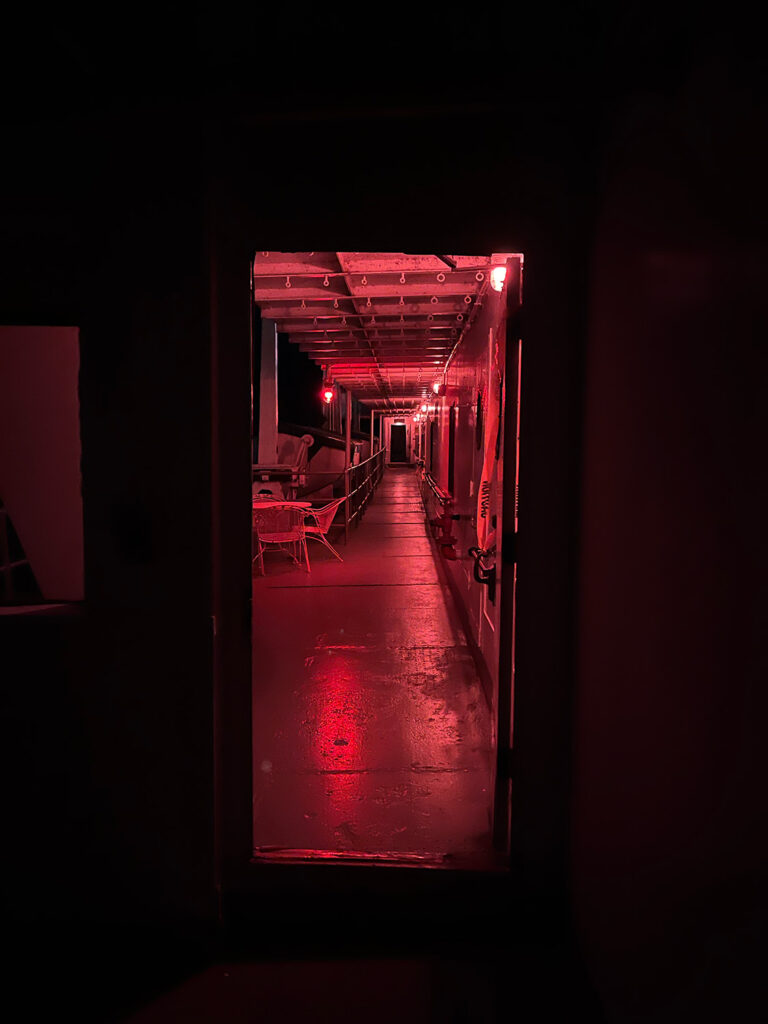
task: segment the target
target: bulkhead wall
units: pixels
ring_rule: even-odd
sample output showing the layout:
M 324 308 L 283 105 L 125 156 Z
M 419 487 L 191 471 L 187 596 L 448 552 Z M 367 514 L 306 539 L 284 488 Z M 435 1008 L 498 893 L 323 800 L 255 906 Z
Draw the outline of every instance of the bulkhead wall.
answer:
M 468 549 L 493 544 L 494 523 L 500 527 L 502 509 L 501 494 L 504 466 L 503 437 L 499 398 L 505 358 L 506 292 L 499 293 L 487 287 L 480 310 L 449 365 L 445 380 L 444 394 L 432 397 L 430 418 L 437 422 L 437 438 L 434 455 L 433 475 L 443 489 L 449 490 L 450 416 L 454 417 L 453 463 L 452 483 L 453 513 L 459 517 L 452 523 L 456 560 L 443 560 L 469 628 L 471 641 L 476 645 L 485 668 L 487 696 L 494 710 L 498 683 L 500 560 L 497 564 L 497 585 L 493 601 L 488 587 L 474 580 L 474 560 Z M 488 495 L 483 494 L 481 484 L 486 463 L 491 467 L 491 485 Z

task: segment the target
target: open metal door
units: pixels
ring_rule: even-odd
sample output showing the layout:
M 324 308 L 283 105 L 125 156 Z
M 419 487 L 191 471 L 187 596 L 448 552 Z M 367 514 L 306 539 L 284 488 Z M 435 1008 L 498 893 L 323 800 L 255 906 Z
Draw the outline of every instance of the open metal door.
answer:
M 520 399 L 522 341 L 521 334 L 522 260 L 508 269 L 517 268 L 510 275 L 506 285 L 506 316 L 503 339 L 504 346 L 502 404 L 502 431 L 501 528 L 497 532 L 497 581 L 499 596 L 499 652 L 493 818 L 493 841 L 496 848 L 505 852 L 509 850 L 512 785 L 513 713 L 515 664 L 515 639 L 517 564 Z

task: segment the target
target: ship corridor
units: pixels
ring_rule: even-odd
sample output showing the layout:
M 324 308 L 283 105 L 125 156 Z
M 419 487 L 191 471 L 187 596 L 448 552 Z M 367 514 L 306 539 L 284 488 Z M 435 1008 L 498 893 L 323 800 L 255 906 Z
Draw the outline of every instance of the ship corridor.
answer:
M 490 714 L 473 658 L 455 613 L 450 593 L 438 572 L 420 498 L 416 471 L 411 468 L 389 466 L 358 528 L 340 548 L 343 564 L 318 544 L 310 545 L 311 574 L 299 569 L 281 552 L 269 553 L 266 576 L 254 572 L 254 722 L 254 847 L 258 856 L 293 852 L 389 856 L 429 861 L 473 859 L 491 849 L 491 763 Z

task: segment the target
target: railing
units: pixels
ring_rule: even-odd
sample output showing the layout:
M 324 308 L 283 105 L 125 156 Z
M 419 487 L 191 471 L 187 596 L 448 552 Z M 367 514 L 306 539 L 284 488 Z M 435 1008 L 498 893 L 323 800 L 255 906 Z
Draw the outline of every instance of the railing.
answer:
M 345 515 L 345 541 L 349 539 L 350 528 L 353 522 L 358 522 L 383 475 L 386 450 L 382 448 L 364 461 L 349 467 L 345 470 L 345 492 L 347 499 L 344 505 Z
M 358 523 L 384 472 L 386 449 L 381 449 L 364 461 L 341 470 L 315 471 L 308 468 L 297 469 L 293 467 L 253 467 L 253 483 L 279 483 L 287 492 L 285 500 L 307 499 L 320 490 L 332 487 L 335 498 L 341 495 L 336 493 L 343 488 L 344 502 L 344 527 L 345 541 L 349 540 L 351 526 Z
M 430 473 L 425 470 L 422 465 L 420 472 L 420 488 L 422 500 L 433 535 L 440 546 L 443 556 L 449 560 L 455 560 L 457 556 L 455 550 L 456 539 L 451 532 L 452 522 L 460 517 L 453 513 L 454 501 L 453 496 L 438 485 Z
M 319 491 L 332 486 L 334 498 L 341 495 L 345 473 L 344 469 L 317 471 L 307 468 L 285 467 L 268 467 L 254 465 L 252 479 L 254 485 L 259 484 L 279 483 L 287 501 L 308 498 Z M 336 493 L 336 484 L 340 493 Z

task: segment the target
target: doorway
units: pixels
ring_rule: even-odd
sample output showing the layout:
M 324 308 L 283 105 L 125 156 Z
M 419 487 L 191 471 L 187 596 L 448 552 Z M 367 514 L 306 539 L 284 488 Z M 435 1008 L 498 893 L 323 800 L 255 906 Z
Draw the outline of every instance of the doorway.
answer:
M 391 427 L 390 440 L 390 463 L 404 463 L 408 461 L 407 452 L 406 424 L 393 423 Z
M 501 513 L 504 450 L 491 415 L 485 419 L 480 450 L 473 423 L 478 392 L 497 395 L 486 376 L 504 377 L 506 305 L 518 303 L 519 257 L 449 257 L 386 253 L 261 252 L 252 259 L 254 343 L 261 345 L 260 393 L 264 409 L 280 394 L 280 342 L 283 337 L 321 370 L 323 383 L 316 398 L 326 403 L 324 428 L 284 422 L 278 406 L 268 419 L 275 437 L 253 475 L 255 487 L 274 476 L 272 500 L 292 506 L 291 531 L 313 524 L 322 534 L 302 560 L 269 539 L 253 571 L 252 846 L 255 859 L 355 858 L 487 866 L 500 850 L 494 818 L 506 822 L 504 777 L 496 741 L 510 735 L 499 723 L 512 709 L 502 693 L 512 680 L 499 681 L 500 647 L 512 638 L 492 605 L 493 630 L 478 633 L 472 617 L 497 550 L 478 530 L 479 516 Z M 429 418 L 430 467 L 410 466 L 409 433 Z M 264 498 L 254 491 L 254 533 L 270 520 Z M 434 508 L 432 499 L 456 490 L 454 509 Z M 469 549 L 482 542 L 482 571 L 473 573 Z M 374 443 L 377 425 L 389 457 Z M 514 466 L 514 447 L 507 444 L 509 468 Z M 364 410 L 369 432 L 358 432 Z M 512 288 L 501 294 L 507 269 Z M 458 537 L 459 555 L 449 548 Z

